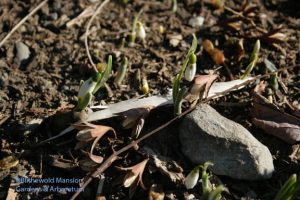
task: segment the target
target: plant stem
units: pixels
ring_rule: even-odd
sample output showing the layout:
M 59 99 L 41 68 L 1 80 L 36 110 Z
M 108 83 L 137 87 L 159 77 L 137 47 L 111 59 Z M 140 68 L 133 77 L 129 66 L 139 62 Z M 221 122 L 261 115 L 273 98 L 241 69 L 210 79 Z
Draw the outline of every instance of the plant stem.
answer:
M 88 43 L 88 40 L 89 30 L 92 23 L 95 18 L 100 12 L 103 8 L 109 1 L 110 0 L 106 0 L 102 2 L 97 9 L 93 15 L 88 22 L 86 29 L 84 40 L 86 51 L 88 58 L 95 72 L 98 72 L 98 70 L 95 64 L 92 59 L 92 58 L 90 54 Z

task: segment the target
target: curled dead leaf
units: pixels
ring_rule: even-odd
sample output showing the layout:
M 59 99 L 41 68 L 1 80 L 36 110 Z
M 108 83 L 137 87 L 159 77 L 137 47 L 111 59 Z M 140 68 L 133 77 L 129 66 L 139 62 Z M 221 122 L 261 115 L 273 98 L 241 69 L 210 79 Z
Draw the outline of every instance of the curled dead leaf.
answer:
M 207 98 L 209 91 L 209 90 L 211 86 L 218 76 L 219 75 L 212 74 L 214 75 L 197 75 L 194 80 L 194 83 L 190 91 L 190 93 L 191 95 L 196 97 L 200 99 L 201 100 Z
M 91 147 L 89 154 L 90 159 L 97 163 L 101 163 L 103 162 L 103 158 L 102 156 L 94 155 L 93 152 L 95 147 L 98 142 L 108 131 L 112 131 L 114 135 L 115 139 L 116 138 L 116 134 L 115 130 L 111 127 L 100 125 L 96 125 L 86 122 L 82 122 L 84 123 L 75 124 L 71 125 L 75 128 L 79 130 L 81 130 L 77 133 L 76 138 L 81 142 L 88 142 L 94 140 Z M 76 145 L 76 149 L 77 148 L 84 145 L 82 143 L 78 143 L 78 145 Z
M 148 158 L 143 161 L 131 167 L 124 168 L 120 167 L 119 168 L 119 169 L 128 171 L 123 181 L 123 186 L 125 187 L 129 187 L 129 196 L 131 199 L 138 185 L 140 185 L 145 191 L 146 189 L 146 188 L 142 180 L 142 176 L 145 169 L 146 165 L 149 160 Z
M 80 141 L 87 142 L 99 137 L 101 138 L 103 135 L 109 131 L 111 131 L 113 132 L 115 137 L 116 137 L 116 134 L 113 128 L 111 127 L 100 125 L 95 125 L 87 122 L 83 122 L 85 123 L 75 124 L 71 125 L 77 129 L 77 130 L 81 130 L 77 133 L 76 138 L 76 139 Z
M 123 123 L 122 121 L 122 126 L 126 129 L 133 128 L 134 126 L 135 128 L 138 123 L 140 119 L 142 119 L 146 118 L 153 107 L 151 106 L 147 107 L 143 107 L 131 109 L 124 112 L 118 113 L 117 114 L 118 116 L 122 116 L 124 119 Z
M 170 167 L 171 166 L 168 162 L 161 160 L 156 156 L 154 156 L 154 163 L 155 165 L 159 170 L 162 174 L 164 174 L 169 177 L 172 182 L 177 183 L 183 183 L 184 181 L 184 176 L 182 172 L 184 171 L 182 169 L 177 163 L 173 162 L 172 165 L 174 166 L 172 170 Z
M 272 104 L 264 97 L 257 93 L 253 93 L 253 98 L 254 102 L 252 110 L 252 120 L 255 125 L 256 126 L 263 129 L 267 133 L 274 136 L 279 138 L 288 143 L 293 144 L 300 141 L 300 119 L 294 116 L 288 114 L 282 111 L 273 104 Z

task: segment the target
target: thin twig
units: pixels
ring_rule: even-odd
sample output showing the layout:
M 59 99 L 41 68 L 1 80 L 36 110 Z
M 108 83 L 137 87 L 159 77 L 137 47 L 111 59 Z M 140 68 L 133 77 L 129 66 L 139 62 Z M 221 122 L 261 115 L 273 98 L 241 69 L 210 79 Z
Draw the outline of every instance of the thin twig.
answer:
M 90 54 L 88 43 L 88 39 L 89 31 L 91 25 L 93 21 L 97 15 L 98 14 L 100 13 L 103 8 L 109 1 L 110 0 L 106 0 L 102 2 L 97 9 L 93 15 L 90 19 L 87 25 L 84 39 L 86 51 L 87 55 L 92 66 L 96 73 L 97 71 L 98 73 L 98 70 L 95 64 L 92 59 L 91 55 Z
M 119 155 L 134 147 L 144 140 L 148 138 L 156 133 L 161 130 L 165 128 L 180 118 L 184 116 L 194 110 L 198 104 L 206 102 L 219 95 L 221 94 L 217 94 L 207 99 L 206 100 L 198 103 L 194 106 L 185 111 L 181 114 L 173 118 L 169 121 L 155 129 L 149 132 L 140 138 L 134 141 L 117 151 L 114 151 L 96 170 L 89 174 L 85 177 L 82 186 L 81 185 L 82 190 L 78 190 L 71 198 L 70 200 L 74 200 L 87 185 L 91 182 L 93 178 L 98 177 L 117 159 Z M 258 76 L 253 79 L 250 80 L 238 85 L 234 88 L 237 88 L 244 85 L 254 81 L 271 75 L 273 73 L 266 73 L 268 74 Z M 298 67 L 300 67 L 300 63 L 296 65 L 290 66 L 279 69 L 278 72 Z M 228 93 L 229 93 L 233 88 L 231 88 L 221 93 L 223 94 Z
M 45 5 L 48 0 L 45 0 L 42 2 L 34 9 L 27 15 L 17 24 L 14 27 L 6 36 L 7 37 L 3 38 L 1 42 L 0 43 L 0 47 L 4 46 L 3 45 L 11 36 L 26 20 L 38 11 L 41 7 Z

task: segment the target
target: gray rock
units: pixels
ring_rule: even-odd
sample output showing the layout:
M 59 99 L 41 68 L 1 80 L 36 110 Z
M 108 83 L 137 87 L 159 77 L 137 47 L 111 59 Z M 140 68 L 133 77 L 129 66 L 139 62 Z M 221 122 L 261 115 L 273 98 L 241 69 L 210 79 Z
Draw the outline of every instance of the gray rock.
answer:
M 15 45 L 16 45 L 16 50 L 17 54 L 16 55 L 17 59 L 21 62 L 24 60 L 28 59 L 30 56 L 30 50 L 28 46 L 22 42 L 18 41 Z
M 207 104 L 200 104 L 194 111 L 187 115 L 180 126 L 179 134 L 182 147 L 182 151 L 186 157 L 196 164 L 202 164 L 207 161 L 213 162 L 212 172 L 218 175 L 223 175 L 238 179 L 253 180 L 265 179 L 270 178 L 274 169 L 272 156 L 269 149 L 252 136 L 250 132 L 242 126 L 222 116 L 215 110 Z

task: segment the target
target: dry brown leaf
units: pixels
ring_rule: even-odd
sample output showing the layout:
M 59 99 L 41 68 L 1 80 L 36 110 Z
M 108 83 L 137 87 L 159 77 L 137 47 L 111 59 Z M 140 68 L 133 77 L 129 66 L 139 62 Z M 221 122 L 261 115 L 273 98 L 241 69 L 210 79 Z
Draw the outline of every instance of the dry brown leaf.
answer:
M 146 165 L 149 160 L 149 158 L 148 158 L 143 161 L 131 167 L 124 168 L 120 167 L 118 167 L 119 169 L 128 171 L 124 179 L 123 184 L 124 187 L 130 187 L 129 190 L 129 196 L 131 199 L 138 185 L 140 184 L 141 187 L 145 190 L 146 190 L 146 188 L 142 180 L 142 176 Z
M 100 125 L 96 125 L 86 122 L 78 124 L 73 124 L 72 126 L 81 131 L 77 132 L 76 139 L 80 141 L 87 142 L 99 137 L 100 137 L 99 139 L 106 133 L 109 131 L 112 131 L 116 138 L 116 134 L 113 128 L 111 127 Z
M 160 172 L 168 176 L 172 182 L 177 183 L 183 183 L 185 177 L 184 176 L 182 173 L 183 170 L 182 170 L 180 166 L 175 163 L 172 164 L 176 165 L 177 171 L 172 171 L 168 168 L 169 164 L 166 162 L 161 160 L 155 156 L 154 157 L 154 162 L 155 166 L 159 169 Z
M 210 55 L 213 61 L 218 65 L 224 64 L 225 60 L 225 57 L 222 51 L 217 48 L 214 48 L 213 50 L 209 52 Z
M 225 57 L 222 51 L 217 48 L 215 48 L 213 44 L 210 40 L 206 39 L 205 39 L 202 44 L 204 49 L 210 56 L 215 63 L 219 65 L 223 64 L 225 61 Z
M 145 121 L 144 117 L 143 119 L 142 117 L 138 122 L 136 126 L 133 130 L 131 134 L 131 137 L 136 139 L 139 136 L 142 129 L 144 125 Z
M 211 86 L 218 76 L 219 75 L 212 74 L 214 75 L 196 75 L 195 80 L 194 78 L 194 83 L 190 91 L 191 95 L 199 97 L 200 99 L 204 99 L 207 98 L 209 91 Z
M 245 55 L 244 43 L 244 39 L 239 39 L 237 48 L 236 53 L 236 55 L 237 61 L 241 61 L 241 60 Z
M 238 22 L 230 22 L 226 24 L 228 27 L 236 31 L 239 31 L 241 29 L 242 23 L 241 21 L 236 21 Z
M 118 113 L 116 115 L 124 117 L 124 121 L 122 122 L 122 126 L 126 129 L 132 128 L 136 126 L 140 119 L 144 119 L 149 113 L 153 107 L 151 106 L 147 107 L 143 107 L 131 109 L 124 112 Z
M 253 96 L 254 103 L 252 111 L 252 116 L 253 116 L 252 120 L 254 124 L 258 127 L 262 128 L 265 132 L 269 134 L 279 138 L 288 143 L 293 144 L 300 141 L 300 119 L 279 110 L 275 105 L 270 103 L 266 98 L 257 93 L 254 93 Z
M 214 49 L 214 45 L 213 44 L 210 40 L 206 39 L 202 42 L 202 45 L 205 51 L 209 53 L 211 51 Z
M 77 133 L 76 138 L 78 140 L 81 142 L 88 142 L 92 140 L 94 140 L 91 147 L 89 154 L 90 159 L 97 163 L 101 163 L 103 162 L 103 158 L 102 156 L 94 155 L 93 152 L 95 147 L 98 142 L 102 137 L 105 134 L 109 131 L 111 131 L 114 133 L 114 137 L 116 138 L 116 134 L 115 130 L 111 127 L 100 125 L 96 125 L 86 122 L 82 122 L 84 123 L 74 124 L 72 126 L 80 131 Z M 75 146 L 77 148 L 80 146 L 84 146 L 81 144 L 79 144 Z
M 283 33 L 279 32 L 280 30 L 281 32 L 282 27 L 280 27 L 278 28 L 273 30 L 265 34 L 261 37 L 262 39 L 263 40 L 273 45 L 274 44 L 278 44 L 286 42 L 287 38 L 287 35 Z

